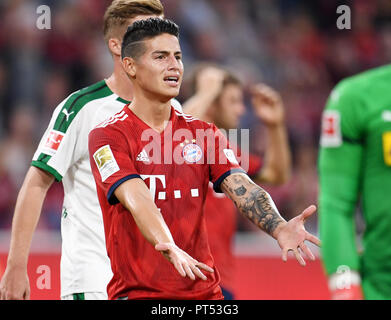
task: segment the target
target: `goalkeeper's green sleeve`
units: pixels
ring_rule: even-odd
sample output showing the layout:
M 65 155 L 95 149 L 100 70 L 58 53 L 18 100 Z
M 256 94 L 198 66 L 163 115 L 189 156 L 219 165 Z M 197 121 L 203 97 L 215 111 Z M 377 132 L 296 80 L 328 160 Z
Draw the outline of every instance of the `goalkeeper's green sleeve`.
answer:
M 328 275 L 335 273 L 340 265 L 345 265 L 354 270 L 359 270 L 359 258 L 356 243 L 354 214 L 359 195 L 360 183 L 361 162 L 363 149 L 361 136 L 359 108 L 360 102 L 356 94 L 349 87 L 342 83 L 335 89 L 330 97 L 323 115 L 321 141 L 318 163 L 319 175 L 319 220 L 320 236 L 322 244 L 321 253 L 324 266 Z

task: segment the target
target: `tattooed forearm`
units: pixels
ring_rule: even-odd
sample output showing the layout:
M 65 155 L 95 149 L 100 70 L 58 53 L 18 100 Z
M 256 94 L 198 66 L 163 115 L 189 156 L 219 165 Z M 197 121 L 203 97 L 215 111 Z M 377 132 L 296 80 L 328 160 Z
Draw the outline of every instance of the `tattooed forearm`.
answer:
M 270 197 L 266 191 L 257 185 L 248 180 L 244 175 L 231 175 L 224 180 L 221 186 L 223 190 L 235 203 L 239 210 L 260 228 L 269 234 L 272 235 L 277 226 L 281 223 L 285 221 L 276 210 Z
M 245 194 L 247 190 L 243 185 L 238 188 L 234 190 L 236 195 L 239 196 L 241 196 Z
M 254 189 L 249 191 L 247 195 L 243 196 L 243 198 L 239 205 L 239 210 L 250 218 L 255 224 L 268 233 L 272 234 L 275 229 L 282 220 L 281 216 L 276 211 L 272 206 L 270 199 L 266 192 L 260 187 L 256 186 Z

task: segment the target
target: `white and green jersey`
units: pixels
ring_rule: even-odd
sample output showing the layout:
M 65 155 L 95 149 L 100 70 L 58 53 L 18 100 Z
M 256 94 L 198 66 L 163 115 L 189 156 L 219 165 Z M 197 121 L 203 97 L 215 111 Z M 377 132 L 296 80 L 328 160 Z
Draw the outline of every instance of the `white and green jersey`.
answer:
M 42 138 L 33 158 L 32 165 L 51 173 L 57 181 L 62 181 L 64 189 L 64 198 L 61 225 L 62 246 L 61 265 L 61 296 L 83 292 L 106 292 L 106 287 L 112 276 L 110 264 L 106 251 L 103 221 L 93 176 L 91 171 L 88 150 L 88 133 L 97 125 L 122 109 L 127 102 L 111 91 L 104 80 L 74 93 L 67 97 L 55 110 L 48 127 Z M 181 109 L 179 102 L 173 99 L 172 104 L 176 109 Z

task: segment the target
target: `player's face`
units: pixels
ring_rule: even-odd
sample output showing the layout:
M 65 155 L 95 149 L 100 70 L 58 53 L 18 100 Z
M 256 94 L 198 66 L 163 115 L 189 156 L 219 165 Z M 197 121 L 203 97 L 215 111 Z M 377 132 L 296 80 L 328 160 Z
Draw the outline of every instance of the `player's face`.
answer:
M 216 117 L 217 117 L 216 122 L 217 126 L 222 128 L 229 129 L 237 128 L 239 124 L 241 116 L 242 116 L 245 110 L 243 103 L 243 93 L 242 89 L 239 85 L 233 84 L 228 84 L 223 88 L 222 92 L 218 101 Z
M 183 70 L 182 56 L 178 38 L 169 34 L 165 33 L 151 39 L 145 40 L 144 43 L 146 50 L 142 56 L 135 60 L 134 66 L 135 70 L 135 84 L 149 94 L 153 94 L 159 99 L 169 99 L 178 96 L 182 80 Z

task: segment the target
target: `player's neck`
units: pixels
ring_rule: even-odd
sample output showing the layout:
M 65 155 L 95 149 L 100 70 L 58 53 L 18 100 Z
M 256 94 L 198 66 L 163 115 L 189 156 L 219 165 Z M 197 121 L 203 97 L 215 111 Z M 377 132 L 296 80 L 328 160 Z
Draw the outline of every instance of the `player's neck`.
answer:
M 171 100 L 161 102 L 157 99 L 153 99 L 144 94 L 137 94 L 137 91 L 135 90 L 133 99 L 129 107 L 135 114 L 138 117 L 143 121 L 150 127 L 160 133 L 164 130 L 170 118 L 171 112 Z
M 133 97 L 133 86 L 130 80 L 124 70 L 121 63 L 114 58 L 114 70 L 111 76 L 106 79 L 106 83 L 112 92 L 116 94 L 121 98 L 128 101 L 131 101 Z

